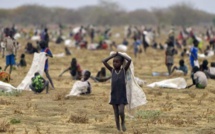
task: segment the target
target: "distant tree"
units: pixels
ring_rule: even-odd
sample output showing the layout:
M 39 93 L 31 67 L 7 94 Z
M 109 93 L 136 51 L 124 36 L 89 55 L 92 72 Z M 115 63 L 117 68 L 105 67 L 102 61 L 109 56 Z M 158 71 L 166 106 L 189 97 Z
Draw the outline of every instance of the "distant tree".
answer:
M 132 25 L 133 24 L 137 25 L 148 24 L 159 24 L 163 25 L 164 24 L 183 25 L 206 24 L 211 23 L 215 23 L 215 15 L 194 8 L 193 4 L 187 3 L 182 3 L 176 4 L 167 8 L 152 8 L 151 10 L 139 9 L 132 11 L 128 12 L 121 6 L 116 2 L 111 1 L 107 0 L 100 0 L 98 5 L 89 6 L 85 6 L 77 9 L 66 9 L 57 7 L 51 8 L 46 7 L 37 5 L 25 5 L 18 7 L 14 9 L 0 9 L 0 23 L 7 25 L 12 25 L 13 23 L 26 25 L 31 24 L 35 25 L 48 24 L 53 24 L 53 23 L 57 24 L 61 23 L 62 24 L 70 24 L 87 25 L 91 24 L 98 25 L 121 25 L 128 24 Z

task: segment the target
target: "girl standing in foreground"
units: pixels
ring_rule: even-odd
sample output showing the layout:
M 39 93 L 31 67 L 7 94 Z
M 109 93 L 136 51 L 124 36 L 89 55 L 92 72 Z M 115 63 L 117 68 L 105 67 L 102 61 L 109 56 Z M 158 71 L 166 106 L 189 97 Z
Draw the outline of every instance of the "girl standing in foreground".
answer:
M 120 119 L 119 119 L 121 116 L 121 126 L 123 131 L 126 131 L 125 122 L 125 116 L 124 109 L 126 104 L 128 104 L 126 93 L 126 88 L 125 75 L 127 70 L 128 70 L 132 60 L 124 56 L 117 52 L 116 54 L 110 56 L 103 60 L 103 63 L 106 67 L 112 73 L 111 88 L 111 98 L 110 103 L 113 107 L 114 111 L 116 125 L 118 130 L 120 131 Z M 113 58 L 113 68 L 106 62 Z M 124 60 L 125 58 L 127 61 L 126 66 L 125 64 L 124 68 L 122 67 Z

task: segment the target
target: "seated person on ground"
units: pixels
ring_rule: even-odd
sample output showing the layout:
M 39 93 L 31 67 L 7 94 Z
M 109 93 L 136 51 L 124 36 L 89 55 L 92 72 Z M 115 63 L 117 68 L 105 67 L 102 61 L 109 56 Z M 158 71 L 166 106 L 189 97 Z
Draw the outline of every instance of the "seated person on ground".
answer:
M 83 77 L 81 81 L 77 81 L 74 83 L 72 88 L 69 94 L 65 96 L 67 97 L 71 96 L 75 96 L 84 95 L 91 94 L 92 90 L 91 89 L 91 85 L 89 81 L 88 81 L 91 75 L 92 74 L 88 71 L 85 71 Z
M 68 55 L 66 56 L 71 55 L 71 53 L 68 47 L 65 47 L 65 54 Z
M 65 72 L 70 71 L 70 73 L 74 80 L 80 80 L 82 76 L 82 71 L 80 66 L 77 62 L 76 58 L 73 58 L 71 62 L 71 63 L 70 67 L 69 67 L 60 74 L 59 77 L 61 77 Z
M 21 54 L 21 57 L 19 58 L 21 58 L 19 63 L 18 66 L 22 67 L 26 67 L 27 65 L 25 59 L 25 54 Z
M 183 72 L 185 76 L 188 72 L 188 69 L 186 65 L 184 64 L 184 60 L 182 58 L 179 62 L 180 67 L 179 65 L 179 67 L 175 66 L 173 69 L 171 75 L 175 70 L 179 70 Z
M 204 72 L 200 71 L 198 67 L 196 66 L 194 66 L 192 72 L 191 79 L 192 77 L 193 84 L 192 84 L 186 87 L 188 88 L 192 87 L 193 85 L 197 86 L 195 87 L 199 89 L 204 89 L 207 85 L 208 81 L 206 76 Z
M 88 42 L 84 40 L 83 40 L 80 42 L 79 43 L 80 48 L 83 48 L 87 49 L 88 46 Z
M 81 81 L 83 82 L 87 82 L 88 84 L 87 91 L 82 92 L 81 95 L 91 94 L 91 85 L 89 81 L 88 81 L 91 75 L 91 72 L 89 71 L 85 71 L 83 77 Z
M 97 82 L 104 82 L 110 79 L 111 77 L 112 76 L 107 76 L 106 74 L 106 70 L 103 66 L 100 71 L 97 73 L 96 77 L 91 76 L 92 79 Z
M 215 62 L 212 62 L 211 64 L 211 68 L 210 66 L 209 69 L 204 71 L 207 77 L 213 79 L 215 79 Z
M 183 57 L 187 55 L 188 57 L 187 49 L 185 47 L 181 53 L 181 57 Z
M 208 70 L 208 61 L 207 60 L 203 60 L 202 64 L 200 66 L 200 71 L 204 71 L 203 72 L 207 70 Z
M 39 51 L 33 46 L 31 42 L 28 42 L 25 48 L 25 52 L 29 54 L 33 54 L 34 53 Z
M 208 54 L 211 50 L 209 45 L 208 45 L 205 50 L 204 53 L 207 57 Z
M 46 93 L 48 93 L 49 87 L 49 81 L 45 80 L 39 73 L 40 72 L 36 72 L 32 78 L 32 80 L 31 78 L 32 82 L 29 87 L 30 87 L 31 90 L 35 93 L 41 93 L 46 87 Z

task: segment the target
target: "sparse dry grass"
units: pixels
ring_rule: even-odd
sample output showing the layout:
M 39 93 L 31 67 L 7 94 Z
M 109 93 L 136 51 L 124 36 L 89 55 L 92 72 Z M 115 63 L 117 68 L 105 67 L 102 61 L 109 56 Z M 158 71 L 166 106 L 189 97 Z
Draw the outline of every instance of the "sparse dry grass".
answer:
M 84 116 L 84 114 L 74 115 L 71 114 L 67 122 L 70 123 L 70 122 L 75 123 L 88 123 L 89 120 L 86 113 Z
M 49 59 L 50 65 L 50 74 L 54 82 L 56 89 L 54 90 L 50 89 L 49 95 L 45 93 L 45 91 L 40 94 L 35 94 L 26 90 L 17 96 L 6 96 L 4 95 L 0 96 L 0 119 L 6 119 L 3 123 L 0 124 L 0 130 L 9 133 L 37 134 L 44 133 L 57 134 L 62 133 L 69 134 L 73 133 L 90 134 L 108 134 L 117 133 L 115 126 L 114 117 L 112 107 L 108 104 L 110 91 L 110 82 L 102 83 L 96 83 L 91 80 L 92 88 L 92 94 L 88 96 L 65 98 L 65 95 L 69 93 L 74 82 L 71 78 L 69 73 L 65 73 L 60 79 L 58 76 L 61 72 L 63 70 L 69 66 L 72 57 L 76 57 L 82 69 L 89 69 L 94 77 L 99 69 L 103 66 L 101 62 L 102 59 L 109 55 L 109 51 L 99 51 L 77 50 L 71 47 L 72 56 L 61 58 L 57 58 Z M 215 98 L 214 81 L 209 79 L 209 84 L 207 88 L 203 90 L 196 90 L 194 86 L 190 89 L 177 90 L 160 88 L 151 89 L 145 86 L 142 87 L 147 97 L 148 102 L 147 105 L 139 107 L 136 111 L 135 118 L 126 117 L 127 133 L 130 134 L 143 134 L 141 133 L 159 134 L 163 133 L 168 134 L 176 133 L 177 134 L 191 133 L 204 134 L 213 134 L 215 131 L 214 127 L 215 121 Z M 164 64 L 164 51 L 156 51 L 150 48 L 148 49 L 147 54 L 143 53 L 139 55 L 136 59 L 133 56 L 132 45 L 127 53 L 133 57 L 135 68 L 135 75 L 140 78 L 145 80 L 149 83 L 169 78 L 164 76 L 158 77 L 152 77 L 150 72 L 154 71 L 165 72 L 167 67 Z M 28 72 L 33 56 L 31 55 L 26 55 L 26 59 L 28 64 L 27 68 L 18 68 L 12 72 L 12 79 L 11 84 L 17 86 L 22 80 Z M 50 48 L 54 54 L 64 52 L 64 47 L 59 45 L 51 44 Z M 18 124 L 10 124 L 6 121 L 18 117 L 22 121 Z M 19 61 L 19 56 L 23 51 L 24 46 L 26 42 L 21 40 L 22 48 L 18 54 L 17 58 Z M 143 111 L 144 118 L 137 118 L 140 111 Z M 0 58 L 0 65 L 4 67 L 4 59 Z M 188 80 L 189 85 L 191 82 L 189 75 L 184 77 Z M 148 111 L 160 111 L 161 114 L 153 113 Z M 180 59 L 176 56 L 175 63 L 177 64 Z M 184 63 L 188 64 L 188 60 L 186 58 Z M 119 43 L 122 41 L 117 39 L 116 42 Z M 215 59 L 213 58 L 208 60 L 211 61 Z M 164 41 L 160 39 L 157 40 Z

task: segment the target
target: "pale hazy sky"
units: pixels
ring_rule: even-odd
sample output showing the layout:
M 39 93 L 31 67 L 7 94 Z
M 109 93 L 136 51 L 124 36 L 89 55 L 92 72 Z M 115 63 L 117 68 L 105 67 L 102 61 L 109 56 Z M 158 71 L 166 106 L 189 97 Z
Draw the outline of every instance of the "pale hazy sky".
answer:
M 128 10 L 133 10 L 142 8 L 145 9 L 150 9 L 153 7 L 167 7 L 171 5 L 183 2 L 189 3 L 193 5 L 196 8 L 207 11 L 208 12 L 215 13 L 215 0 L 112 0 L 110 1 L 118 2 L 123 7 Z M 46 6 L 51 7 L 57 7 L 55 6 L 61 7 L 72 8 L 76 8 L 87 5 L 94 5 L 98 4 L 98 0 L 0 0 L 0 8 L 12 8 L 25 4 L 37 4 Z

